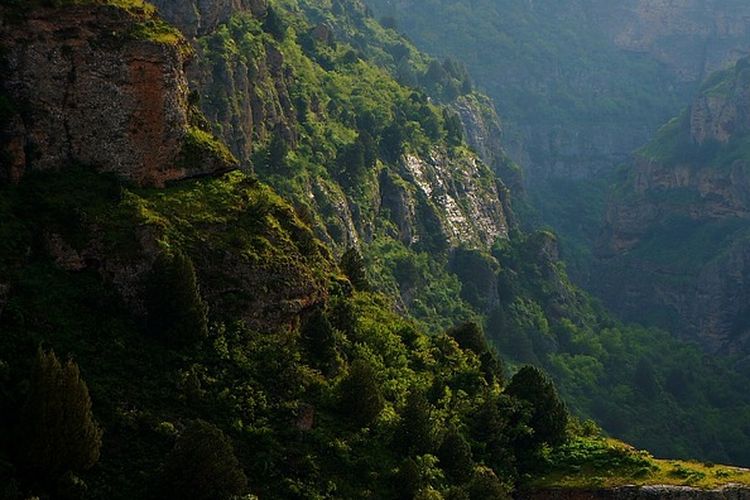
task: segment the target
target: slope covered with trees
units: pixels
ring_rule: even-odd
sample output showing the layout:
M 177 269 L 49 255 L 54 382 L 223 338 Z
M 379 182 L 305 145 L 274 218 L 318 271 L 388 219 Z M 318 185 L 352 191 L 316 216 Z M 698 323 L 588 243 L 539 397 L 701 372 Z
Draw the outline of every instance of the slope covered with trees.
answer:
M 506 188 L 466 144 L 455 114 L 461 98 L 480 103 L 459 67 L 434 62 L 393 31 L 379 25 L 359 1 L 325 3 L 284 1 L 233 11 L 212 28 L 182 36 L 163 22 L 151 6 L 137 1 L 13 2 L 2 1 L 2 41 L 14 38 L 4 57 L 0 121 L 4 149 L 0 201 L 0 406 L 0 483 L 7 498 L 47 495 L 66 498 L 223 498 L 252 494 L 265 498 L 502 498 L 552 471 L 562 476 L 593 463 L 610 484 L 664 482 L 661 466 L 649 456 L 603 438 L 594 424 L 581 424 L 567 413 L 599 418 L 608 430 L 654 446 L 657 452 L 747 462 L 746 396 L 733 392 L 745 379 L 722 358 L 707 366 L 698 351 L 658 333 L 618 325 L 567 280 L 552 234 L 524 234 L 515 227 Z M 75 102 L 115 112 L 112 102 L 86 85 L 114 66 L 113 96 L 139 95 L 176 113 L 184 126 L 176 135 L 181 148 L 173 180 L 162 187 L 98 163 L 81 162 L 78 134 L 60 135 L 68 153 L 45 167 L 34 153 L 39 123 L 59 124 L 61 113 L 30 93 L 73 83 Z M 122 74 L 119 63 L 70 80 L 44 77 L 25 64 L 37 53 L 48 53 L 56 68 L 80 69 L 87 58 L 136 64 Z M 137 153 L 146 153 L 153 131 L 133 112 L 127 134 Z M 99 29 L 95 21 L 69 26 L 71 11 L 92 19 L 121 20 L 120 30 Z M 695 431 L 680 429 L 680 440 L 660 441 L 682 421 L 694 422 Z M 711 481 L 744 481 L 740 472 L 723 468 Z M 689 364 L 696 371 L 672 385 L 672 369 Z M 195 165 L 219 155 L 223 168 L 206 172 Z M 142 81 L 164 81 L 163 74 L 180 85 L 142 88 Z M 176 51 L 195 58 L 186 76 Z M 410 85 L 396 79 L 407 67 L 418 77 Z M 9 172 L 19 152 L 29 155 L 21 170 Z M 685 353 L 672 364 L 658 362 L 665 352 Z M 562 401 L 548 376 L 527 363 L 544 367 L 559 385 Z M 152 66 L 143 55 L 173 54 Z M 715 377 L 736 377 L 737 383 L 721 385 Z M 44 25 L 36 38 L 24 34 Z M 417 86 L 430 73 L 432 85 Z M 94 134 L 95 147 L 109 147 Z M 217 138 L 225 139 L 237 162 Z

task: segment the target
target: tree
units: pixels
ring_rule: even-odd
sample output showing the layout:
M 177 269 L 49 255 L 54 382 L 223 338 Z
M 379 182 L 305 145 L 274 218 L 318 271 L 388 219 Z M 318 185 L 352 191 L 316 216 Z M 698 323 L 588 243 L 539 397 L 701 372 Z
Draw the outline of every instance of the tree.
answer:
M 193 264 L 188 256 L 178 251 L 173 255 L 161 254 L 155 261 L 146 285 L 145 302 L 147 313 L 147 326 L 151 334 L 172 344 L 179 345 L 190 344 L 208 335 L 208 308 L 201 297 Z
M 29 394 L 21 413 L 22 458 L 31 471 L 42 476 L 47 480 L 56 480 L 69 471 L 82 471 L 91 468 L 98 460 L 100 455 L 102 431 L 94 419 L 91 400 L 86 383 L 82 380 L 77 364 L 70 359 L 63 366 L 53 351 L 45 352 L 39 348 L 31 377 Z
M 407 458 L 400 466 L 396 475 L 394 483 L 397 490 L 396 498 L 403 500 L 413 500 L 423 485 L 423 482 L 420 469 L 417 463 L 411 458 Z
M 481 356 L 488 348 L 482 329 L 476 322 L 467 322 L 454 327 L 447 331 L 448 335 L 454 339 L 462 349 L 469 350 L 476 354 L 477 356 Z
M 277 40 L 281 41 L 285 38 L 286 32 L 286 27 L 283 20 L 272 6 L 268 6 L 263 24 L 263 29 Z
M 365 427 L 374 422 L 384 407 L 384 400 L 373 369 L 369 364 L 361 360 L 356 360 L 352 365 L 348 375 L 341 383 L 339 389 L 339 402 L 341 410 L 356 427 Z
M 431 452 L 435 444 L 434 424 L 430 405 L 422 392 L 417 390 L 411 390 L 407 396 L 406 403 L 402 411 L 400 424 L 396 434 L 397 444 L 408 454 L 420 455 Z
M 278 173 L 284 170 L 287 166 L 286 158 L 288 154 L 288 146 L 280 131 L 277 130 L 273 132 L 268 148 L 266 160 L 267 168 Z
M 463 140 L 463 126 L 457 113 L 450 112 L 446 107 L 443 111 L 444 125 L 447 140 L 449 145 L 453 146 L 457 146 L 461 144 Z
M 492 347 L 488 343 L 481 327 L 476 322 L 467 322 L 452 328 L 446 333 L 457 342 L 462 349 L 468 350 L 476 354 L 480 360 L 485 378 L 489 383 L 496 382 L 502 385 L 503 381 L 503 366 L 499 357 Z
M 350 281 L 355 290 L 362 291 L 367 291 L 370 289 L 370 285 L 366 275 L 364 260 L 358 250 L 354 247 L 350 247 L 342 256 L 340 264 L 341 269 Z
M 512 378 L 505 391 L 509 395 L 530 404 L 532 411 L 529 423 L 534 432 L 531 438 L 531 444 L 537 446 L 546 443 L 552 445 L 557 445 L 565 442 L 568 415 L 565 405 L 560 399 L 552 381 L 538 368 L 531 366 L 523 366 Z
M 327 373 L 332 371 L 335 366 L 337 358 L 335 332 L 334 328 L 331 324 L 325 312 L 322 308 L 316 308 L 307 320 L 301 330 L 301 339 L 306 350 L 318 365 Z
M 338 180 L 346 187 L 352 188 L 357 184 L 357 180 L 366 173 L 365 156 L 365 151 L 364 146 L 360 140 L 355 140 L 353 143 L 342 148 L 339 152 L 336 159 L 336 167 Z
M 472 440 L 480 445 L 476 451 L 479 457 L 496 471 L 507 477 L 512 477 L 517 473 L 516 466 L 516 452 L 519 444 L 523 447 L 531 432 L 528 425 L 529 417 L 528 405 L 521 402 L 504 394 L 487 393 L 484 401 L 474 413 L 471 423 L 471 434 Z
M 394 122 L 383 130 L 381 136 L 379 145 L 381 157 L 387 161 L 394 163 L 398 162 L 404 151 L 404 135 L 401 127 L 398 123 Z
M 469 489 L 469 497 L 473 500 L 503 500 L 512 498 L 510 494 L 511 488 L 500 480 L 492 470 L 488 469 L 484 469 L 477 472 L 471 482 Z
M 170 498 L 188 498 L 196 500 L 225 500 L 245 493 L 247 486 L 247 479 L 235 454 L 230 440 L 219 428 L 205 421 L 197 420 L 189 425 L 181 434 L 167 460 L 162 472 L 162 485 Z
M 646 397 L 650 399 L 654 398 L 659 391 L 659 386 L 653 366 L 647 359 L 641 358 L 637 364 L 634 376 L 634 384 L 642 393 Z
M 468 442 L 460 432 L 455 429 L 451 429 L 445 436 L 441 445 L 437 453 L 441 467 L 445 472 L 447 477 L 455 483 L 462 484 L 470 480 L 474 466 L 472 455 L 471 448 Z

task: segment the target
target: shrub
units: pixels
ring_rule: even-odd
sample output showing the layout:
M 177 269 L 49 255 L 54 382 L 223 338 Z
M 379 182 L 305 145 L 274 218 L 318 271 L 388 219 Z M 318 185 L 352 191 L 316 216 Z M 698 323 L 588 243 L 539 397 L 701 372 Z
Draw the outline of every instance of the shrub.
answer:
M 22 410 L 21 429 L 24 462 L 31 470 L 49 480 L 56 480 L 68 471 L 81 471 L 91 468 L 98 460 L 100 455 L 102 431 L 94 419 L 87 385 L 81 378 L 78 366 L 71 359 L 63 365 L 52 351 L 48 352 L 39 349 L 31 378 L 29 395 Z
M 197 420 L 187 427 L 181 434 L 167 460 L 162 472 L 162 485 L 169 498 L 190 498 L 196 500 L 224 500 L 244 493 L 247 488 L 247 479 L 235 455 L 230 440 L 219 428 L 205 421 Z
M 440 459 L 440 464 L 449 479 L 456 483 L 461 484 L 470 481 L 474 465 L 472 457 L 471 447 L 468 442 L 461 433 L 453 429 L 446 434 L 436 456 Z
M 174 256 L 163 254 L 156 259 L 146 285 L 145 304 L 147 311 L 147 326 L 152 335 L 174 345 L 188 345 L 208 335 L 208 309 L 201 297 L 193 264 L 189 257 L 179 251 Z
M 431 452 L 435 444 L 434 422 L 432 416 L 432 410 L 430 405 L 422 392 L 417 390 L 413 390 L 408 394 L 405 406 L 402 411 L 401 420 L 396 437 L 399 445 L 406 453 L 420 455 Z
M 564 404 L 560 399 L 552 381 L 538 368 L 531 366 L 525 366 L 513 376 L 505 391 L 508 395 L 527 402 L 532 406 L 530 425 L 534 432 L 530 443 L 537 446 L 546 443 L 552 445 L 562 444 L 565 440 L 568 415 Z
M 509 486 L 501 481 L 490 469 L 482 469 L 476 473 L 469 486 L 469 497 L 473 500 L 503 500 L 511 498 Z
M 341 269 L 349 279 L 353 287 L 359 291 L 368 291 L 370 288 L 370 284 L 367 278 L 364 260 L 358 250 L 351 246 L 342 256 L 340 264 Z
M 384 400 L 376 380 L 375 372 L 371 366 L 364 361 L 356 360 L 351 366 L 349 374 L 341 383 L 339 389 L 339 400 L 341 410 L 353 424 L 359 427 L 365 427 L 371 424 L 378 417 L 384 406 Z

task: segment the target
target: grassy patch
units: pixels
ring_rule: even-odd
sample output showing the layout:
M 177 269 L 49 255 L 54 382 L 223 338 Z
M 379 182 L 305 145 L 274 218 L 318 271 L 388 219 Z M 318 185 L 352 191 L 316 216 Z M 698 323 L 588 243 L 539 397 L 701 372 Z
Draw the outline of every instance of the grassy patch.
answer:
M 188 128 L 184 141 L 178 165 L 184 168 L 189 168 L 193 167 L 198 163 L 214 158 L 227 165 L 232 165 L 238 163 L 225 144 L 218 140 L 210 133 L 193 126 Z
M 615 439 L 600 437 L 576 437 L 565 445 L 550 452 L 547 457 L 549 463 L 547 473 L 540 474 L 524 486 L 533 489 L 552 489 L 556 488 L 577 489 L 609 488 L 628 485 L 660 485 L 689 486 L 701 489 L 712 489 L 731 484 L 750 485 L 750 470 L 742 468 L 689 461 L 680 461 L 656 459 L 646 452 L 638 450 Z

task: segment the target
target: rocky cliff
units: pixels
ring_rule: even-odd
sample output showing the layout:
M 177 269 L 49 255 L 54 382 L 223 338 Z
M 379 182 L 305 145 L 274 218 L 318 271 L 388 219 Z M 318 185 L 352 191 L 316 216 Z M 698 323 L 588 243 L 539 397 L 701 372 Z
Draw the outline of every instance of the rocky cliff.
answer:
M 733 349 L 743 344 L 748 335 L 745 302 L 749 294 L 750 270 L 747 264 L 746 239 L 750 221 L 750 162 L 746 148 L 749 129 L 747 114 L 750 104 L 750 83 L 746 60 L 742 60 L 732 69 L 718 74 L 709 79 L 690 109 L 664 127 L 653 142 L 642 150 L 627 173 L 627 178 L 608 210 L 604 233 L 600 241 L 603 274 L 597 285 L 611 305 L 632 318 L 648 309 L 686 334 L 695 336 L 712 349 Z M 618 282 L 616 287 L 605 284 Z
M 617 45 L 626 50 L 648 53 L 669 67 L 681 80 L 695 82 L 701 80 L 711 73 L 729 66 L 748 53 L 750 49 L 750 6 L 745 2 L 733 0 L 717 1 L 690 1 L 674 2 L 667 0 L 630 0 L 612 5 L 602 16 L 609 27 L 610 35 Z
M 314 176 L 306 180 L 300 194 L 315 214 L 326 214 L 318 227 L 318 234 L 325 240 L 341 247 L 373 239 L 377 217 L 393 220 L 402 243 L 411 245 L 437 238 L 449 246 L 468 244 L 487 247 L 498 237 L 508 237 L 509 192 L 472 153 L 459 153 L 439 147 L 427 151 L 409 152 L 368 181 L 364 199 L 355 199 L 338 181 Z M 241 162 L 249 166 L 256 163 L 272 135 L 279 135 L 292 148 L 299 146 L 300 134 L 309 134 L 300 120 L 308 120 L 307 112 L 318 121 L 339 120 L 339 110 L 325 108 L 332 89 L 303 90 L 299 84 L 302 72 L 309 71 L 297 54 L 290 54 L 272 37 L 244 37 L 248 31 L 260 36 L 259 26 L 266 18 L 262 2 L 235 2 L 225 9 L 214 11 L 209 17 L 226 21 L 226 25 L 196 29 L 194 23 L 187 27 L 178 22 L 188 36 L 197 35 L 193 40 L 196 56 L 189 69 L 190 82 L 200 96 L 200 107 L 214 127 L 214 132 L 225 141 Z M 363 54 L 379 43 L 377 34 L 365 45 L 361 39 L 351 41 L 352 33 L 368 25 L 367 8 L 355 0 L 336 18 L 326 18 L 317 5 L 303 2 L 301 8 L 314 23 L 294 21 L 307 56 L 318 62 L 330 51 L 349 43 L 358 43 Z M 516 176 L 518 171 L 504 155 L 499 139 L 499 124 L 490 104 L 478 97 L 466 97 L 456 105 L 469 131 L 467 138 L 488 164 Z M 188 19 L 196 7 L 189 2 L 159 6 L 172 20 Z M 263 171 L 261 163 L 259 174 L 284 191 L 272 173 Z M 320 73 L 321 80 L 331 78 L 324 73 Z
M 189 38 L 210 33 L 216 29 L 219 25 L 227 22 L 234 13 L 245 11 L 250 11 L 257 16 L 263 16 L 267 7 L 267 0 L 153 0 L 152 4 L 156 6 L 161 17 L 178 28 Z
M 633 486 L 612 489 L 592 490 L 550 490 L 518 495 L 519 500 L 630 500 L 664 499 L 669 500 L 745 500 L 750 498 L 750 488 L 735 486 L 730 486 L 714 490 L 704 490 L 687 487 L 667 486 L 649 486 L 637 487 Z
M 16 181 L 28 171 L 57 169 L 71 163 L 89 164 L 138 184 L 162 185 L 168 181 L 234 169 L 237 165 L 226 150 L 207 133 L 191 124 L 185 68 L 189 49 L 178 33 L 159 23 L 147 8 L 129 10 L 103 5 L 71 6 L 61 9 L 36 7 L 19 19 L 9 7 L 1 10 L 0 43 L 3 48 L 2 60 L 3 74 L 1 85 L 6 110 L 2 132 L 5 154 L 0 170 L 0 177 Z

